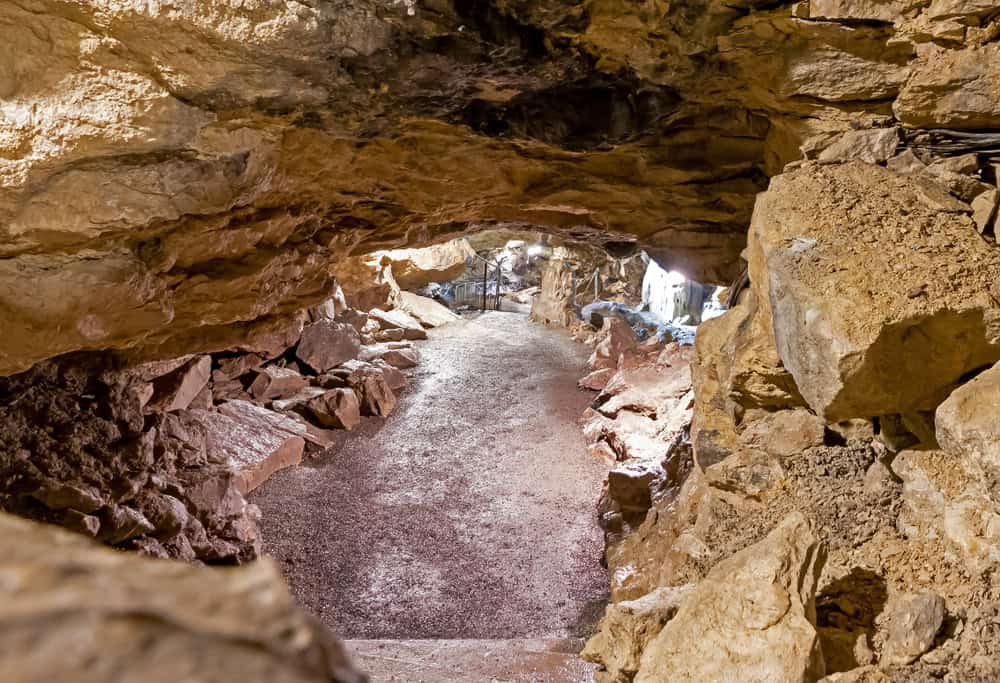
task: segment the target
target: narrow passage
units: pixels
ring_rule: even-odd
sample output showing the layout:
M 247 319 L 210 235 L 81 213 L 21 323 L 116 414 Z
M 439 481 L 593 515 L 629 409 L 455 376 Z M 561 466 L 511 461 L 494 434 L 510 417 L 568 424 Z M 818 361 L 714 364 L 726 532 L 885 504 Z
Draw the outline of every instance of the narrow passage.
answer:
M 607 579 L 600 563 L 602 540 L 594 512 L 606 468 L 588 455 L 577 421 L 591 396 L 574 385 L 584 371 L 587 348 L 518 314 L 490 312 L 431 331 L 430 340 L 419 345 L 423 358 L 395 412 L 386 420 L 371 419 L 346 437 L 340 448 L 274 476 L 251 499 L 262 508 L 266 551 L 279 561 L 298 600 L 344 638 L 390 640 L 567 638 L 587 635 L 606 602 Z

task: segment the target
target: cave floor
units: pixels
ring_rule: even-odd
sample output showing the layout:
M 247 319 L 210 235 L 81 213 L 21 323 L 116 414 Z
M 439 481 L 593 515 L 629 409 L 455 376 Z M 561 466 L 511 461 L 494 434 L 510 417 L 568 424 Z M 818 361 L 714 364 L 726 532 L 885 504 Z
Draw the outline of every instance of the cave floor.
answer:
M 298 601 L 349 642 L 362 665 L 371 665 L 374 681 L 585 681 L 591 675 L 566 652 L 567 644 L 590 634 L 607 600 L 607 577 L 600 563 L 603 546 L 594 508 L 607 470 L 601 462 L 589 456 L 577 420 L 593 396 L 576 388 L 576 380 L 585 373 L 586 348 L 515 313 L 488 312 L 430 331 L 430 339 L 419 346 L 423 358 L 393 414 L 387 420 L 368 419 L 333 449 L 274 476 L 250 498 L 262 508 L 265 550 L 278 560 Z M 448 658 L 486 667 L 494 660 L 500 669 L 458 673 Z M 419 677 L 404 668 L 439 661 Z M 480 657 L 470 656 L 470 641 L 480 641 Z M 519 674 L 510 674 L 510 662 L 522 662 Z

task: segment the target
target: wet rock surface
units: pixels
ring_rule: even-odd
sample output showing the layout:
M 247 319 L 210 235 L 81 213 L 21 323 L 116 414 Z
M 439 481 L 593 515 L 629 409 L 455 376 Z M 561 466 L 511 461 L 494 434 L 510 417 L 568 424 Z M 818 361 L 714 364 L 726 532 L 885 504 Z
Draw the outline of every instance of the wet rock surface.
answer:
M 588 633 L 604 605 L 606 580 L 600 564 L 601 535 L 592 511 L 606 467 L 588 457 L 576 420 L 589 398 L 574 385 L 584 366 L 585 352 L 560 333 L 529 323 L 522 315 L 489 313 L 430 332 L 430 340 L 421 345 L 422 361 L 412 386 L 386 421 L 366 419 L 342 445 L 296 469 L 281 472 L 250 496 L 262 508 L 266 550 L 280 562 L 300 603 L 345 637 L 356 639 L 557 637 Z M 535 351 L 523 354 L 525 342 Z

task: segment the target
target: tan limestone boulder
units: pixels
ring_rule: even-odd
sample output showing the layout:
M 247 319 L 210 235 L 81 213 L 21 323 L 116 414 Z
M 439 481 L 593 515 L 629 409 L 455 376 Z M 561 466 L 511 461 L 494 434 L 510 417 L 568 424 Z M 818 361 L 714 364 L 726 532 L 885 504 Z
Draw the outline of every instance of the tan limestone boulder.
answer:
M 975 462 L 987 476 L 987 483 L 993 494 L 1000 495 L 1000 393 L 1000 365 L 994 365 L 958 388 L 938 407 L 935 413 L 935 436 L 942 449 L 958 457 Z
M 899 666 L 909 664 L 933 647 L 934 640 L 943 623 L 945 615 L 945 602 L 942 597 L 933 593 L 897 595 L 887 607 L 888 619 L 887 637 L 882 650 L 880 664 L 886 667 Z
M 361 683 L 366 679 L 351 666 L 339 642 L 324 627 L 296 607 L 276 565 L 265 559 L 240 568 L 210 569 L 177 562 L 148 559 L 103 548 L 77 535 L 0 513 L 0 572 L 12 579 L 0 586 L 0 680 L 27 682 L 60 681 L 103 683 L 110 681 L 140 681 L 165 683 L 196 678 L 208 682 L 239 680 L 248 683 Z M 61 577 L 56 584 L 48 577 Z
M 897 455 L 891 464 L 892 472 L 903 481 L 902 503 L 897 524 L 901 533 L 913 540 L 940 539 L 955 550 L 974 571 L 985 571 L 1000 565 L 1000 505 L 987 486 L 985 473 L 969 457 L 936 450 L 905 450 Z
M 598 633 L 589 640 L 581 654 L 582 659 L 602 665 L 600 676 L 609 683 L 629 683 L 638 671 L 642 654 L 648 644 L 676 614 L 680 606 L 693 590 L 693 585 L 659 588 L 640 598 L 609 604 L 600 623 Z
M 467 261 L 475 256 L 475 252 L 466 239 L 459 239 L 419 249 L 401 249 L 378 252 L 374 257 L 382 257 L 389 260 L 393 277 L 402 289 L 418 289 L 432 283 L 455 280 L 465 272 Z
M 810 683 L 824 676 L 824 665 L 815 624 L 815 592 L 823 560 L 820 542 L 813 526 L 801 513 L 792 513 L 762 540 L 716 565 L 684 601 L 676 615 L 646 648 L 642 656 L 636 683 L 658 683 L 665 680 L 674 683 L 736 680 L 746 683 Z
M 1000 127 L 1000 47 L 994 44 L 960 50 L 928 50 L 892 106 L 897 118 L 908 126 L 926 128 L 987 129 Z
M 768 310 L 760 305 L 754 291 L 745 291 L 739 298 L 739 302 L 723 315 L 705 322 L 698 328 L 691 370 L 695 401 L 691 435 L 696 462 L 703 468 L 723 460 L 738 449 L 738 420 L 747 409 L 780 410 L 804 405 L 793 378 L 783 365 L 776 348 Z
M 778 354 L 811 408 L 828 421 L 934 409 L 966 372 L 1000 360 L 1000 305 L 996 304 L 1000 279 L 1000 253 L 980 237 L 971 219 L 946 192 L 925 179 L 897 174 L 882 167 L 855 162 L 834 166 L 810 165 L 775 178 L 756 205 L 749 238 L 750 281 L 762 305 L 769 312 Z
M 400 289 L 393 276 L 389 260 L 384 258 L 376 258 L 366 255 L 342 259 L 335 264 L 333 271 L 345 297 L 346 304 L 351 308 L 359 310 L 368 310 L 372 308 L 390 308 L 394 305 Z

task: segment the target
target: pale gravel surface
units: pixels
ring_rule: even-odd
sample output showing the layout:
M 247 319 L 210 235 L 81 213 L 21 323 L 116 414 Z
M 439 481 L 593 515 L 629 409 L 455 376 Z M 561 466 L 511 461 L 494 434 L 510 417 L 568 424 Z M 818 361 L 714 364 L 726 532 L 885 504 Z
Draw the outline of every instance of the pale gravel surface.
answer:
M 593 395 L 577 390 L 574 382 L 585 372 L 586 348 L 571 341 L 565 334 L 533 324 L 521 315 L 493 312 L 431 331 L 431 340 L 418 344 L 423 358 L 396 410 L 386 421 L 371 419 L 348 436 L 340 448 L 277 474 L 251 497 L 262 509 L 266 551 L 278 559 L 299 602 L 343 637 L 352 639 L 493 638 L 558 637 L 589 634 L 607 599 L 607 578 L 600 564 L 602 538 L 594 514 L 606 467 L 588 455 L 577 420 Z

